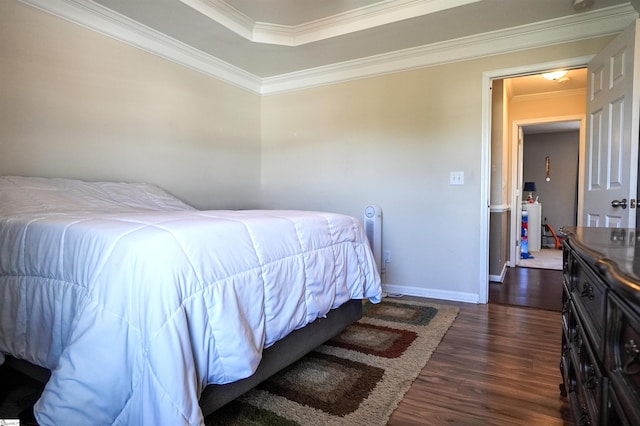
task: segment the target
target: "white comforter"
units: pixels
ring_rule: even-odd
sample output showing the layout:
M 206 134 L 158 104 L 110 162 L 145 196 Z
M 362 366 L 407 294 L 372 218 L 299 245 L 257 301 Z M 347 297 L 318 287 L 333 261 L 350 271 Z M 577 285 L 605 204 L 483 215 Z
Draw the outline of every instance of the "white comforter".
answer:
M 353 217 L 335 214 L 294 211 L 196 211 L 154 186 L 5 177 L 0 178 L 0 351 L 51 369 L 53 374 L 36 406 L 36 418 L 41 425 L 97 425 L 104 424 L 155 425 L 203 424 L 198 399 L 206 384 L 231 382 L 251 375 L 260 361 L 262 349 L 352 298 L 368 298 L 377 302 L 381 295 L 380 280 L 360 223 Z

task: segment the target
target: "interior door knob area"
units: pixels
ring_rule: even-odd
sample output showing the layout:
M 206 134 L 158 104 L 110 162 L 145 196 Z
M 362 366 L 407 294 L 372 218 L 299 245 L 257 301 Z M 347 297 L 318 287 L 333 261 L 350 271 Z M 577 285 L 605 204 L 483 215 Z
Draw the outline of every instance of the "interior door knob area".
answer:
M 627 205 L 628 202 L 626 198 L 625 198 L 621 200 L 614 200 L 611 202 L 611 206 L 614 208 L 622 207 L 620 208 L 625 209 L 626 209 L 628 204 Z

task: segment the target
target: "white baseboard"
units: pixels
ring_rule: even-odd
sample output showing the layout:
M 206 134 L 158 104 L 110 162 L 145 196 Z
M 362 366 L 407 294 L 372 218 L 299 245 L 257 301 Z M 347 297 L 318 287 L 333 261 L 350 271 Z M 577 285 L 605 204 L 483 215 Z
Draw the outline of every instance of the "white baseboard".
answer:
M 383 291 L 393 295 L 398 294 L 410 296 L 422 297 L 442 300 L 471 303 L 479 303 L 479 294 L 460 292 L 439 290 L 397 285 L 389 284 L 383 284 Z
M 498 275 L 494 275 L 490 274 L 489 277 L 489 281 L 502 283 L 506 274 L 506 272 L 509 262 L 505 262 L 503 265 L 501 273 Z

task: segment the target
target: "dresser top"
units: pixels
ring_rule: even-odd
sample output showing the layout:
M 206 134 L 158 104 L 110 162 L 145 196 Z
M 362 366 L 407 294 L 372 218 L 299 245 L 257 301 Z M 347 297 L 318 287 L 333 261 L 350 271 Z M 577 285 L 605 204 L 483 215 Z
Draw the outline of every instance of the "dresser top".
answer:
M 599 270 L 611 284 L 621 286 L 627 291 L 640 292 L 640 229 L 616 228 L 570 227 L 564 227 L 561 232 L 568 238 L 567 243 L 587 261 Z

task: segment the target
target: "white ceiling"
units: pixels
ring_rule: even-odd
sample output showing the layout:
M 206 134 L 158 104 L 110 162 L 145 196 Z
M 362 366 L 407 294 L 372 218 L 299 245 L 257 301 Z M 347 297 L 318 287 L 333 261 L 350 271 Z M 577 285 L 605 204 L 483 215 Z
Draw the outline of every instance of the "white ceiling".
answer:
M 586 95 L 587 79 L 587 73 L 586 68 L 579 68 L 577 69 L 568 69 L 566 75 L 557 81 L 551 81 L 546 79 L 540 74 L 538 74 L 508 79 L 509 93 L 512 98 L 521 97 L 529 95 L 543 93 L 547 94 L 564 91 L 584 91 Z
M 341 73 L 343 79 L 477 57 L 617 33 L 638 16 L 636 7 L 639 0 L 584 0 L 590 7 L 575 8 L 572 0 L 134 0 L 19 0 L 170 59 L 255 90 L 296 78 L 303 80 L 312 78 L 321 82 L 338 78 L 333 73 Z

